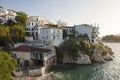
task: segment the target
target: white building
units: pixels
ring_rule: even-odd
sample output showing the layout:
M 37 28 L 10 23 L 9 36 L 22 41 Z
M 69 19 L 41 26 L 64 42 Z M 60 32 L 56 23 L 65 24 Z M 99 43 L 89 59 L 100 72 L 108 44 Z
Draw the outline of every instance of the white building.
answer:
M 33 36 L 34 39 L 38 39 L 38 34 L 40 34 L 40 29 L 47 26 L 44 24 L 49 24 L 50 22 L 46 19 L 44 17 L 38 16 L 31 16 L 30 18 L 29 16 L 28 22 L 26 24 L 26 32 Z
M 40 34 L 40 29 L 46 26 L 41 25 L 39 26 L 26 26 L 26 33 L 30 34 L 26 36 L 32 36 L 34 40 L 35 39 L 38 39 L 38 34 Z
M 39 35 L 37 36 L 39 36 L 39 40 L 41 40 L 43 44 L 45 44 L 53 46 L 59 46 L 59 44 L 63 42 L 63 29 L 59 28 L 56 28 L 49 27 L 45 28 L 42 28 Z
M 87 34 L 89 38 L 89 41 L 92 42 L 96 42 L 94 43 L 98 42 L 99 28 L 99 27 L 94 26 L 86 24 L 81 24 L 83 25 L 75 25 L 75 30 L 79 36 L 79 34 Z
M 50 22 L 46 19 L 44 17 L 38 16 L 30 16 L 27 23 L 26 24 L 27 27 L 32 27 L 42 25 L 49 24 Z
M 8 20 L 12 20 L 12 21 L 16 22 L 15 17 L 17 16 L 6 14 L 2 19 L 2 23 L 0 24 L 4 24 L 7 23 Z
M 8 14 L 8 11 L 7 10 L 0 6 L 0 16 L 2 16 Z
M 16 16 L 16 11 L 9 9 L 8 8 L 7 12 L 8 13 L 3 16 L 1 24 L 3 24 L 7 23 L 8 20 L 12 20 L 12 21 L 16 22 L 15 18 Z

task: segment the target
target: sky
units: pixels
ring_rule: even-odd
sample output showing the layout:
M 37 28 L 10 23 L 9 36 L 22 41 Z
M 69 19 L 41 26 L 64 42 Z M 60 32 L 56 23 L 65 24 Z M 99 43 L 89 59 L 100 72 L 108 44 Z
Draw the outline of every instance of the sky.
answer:
M 13 10 L 26 12 L 29 16 L 43 16 L 50 21 L 54 23 L 59 20 L 65 21 L 68 25 L 72 25 L 87 24 L 99 24 L 100 30 L 100 36 L 108 35 L 113 34 L 119 34 L 120 32 L 120 0 L 0 0 L 0 6 L 1 6 L 7 9 L 13 9 Z

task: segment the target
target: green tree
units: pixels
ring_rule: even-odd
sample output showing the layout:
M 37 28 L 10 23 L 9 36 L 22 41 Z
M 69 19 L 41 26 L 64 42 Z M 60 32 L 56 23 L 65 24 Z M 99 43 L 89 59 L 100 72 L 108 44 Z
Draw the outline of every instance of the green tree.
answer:
M 80 42 L 80 47 L 79 47 L 81 51 L 82 51 L 88 54 L 89 55 L 91 53 L 92 49 L 91 45 L 93 45 L 86 41 L 80 41 L 79 44 Z
M 25 33 L 25 27 L 18 25 L 14 25 L 14 26 L 10 28 L 12 39 L 15 43 L 18 42 L 23 42 L 24 41 Z
M 60 46 L 60 48 L 63 52 L 63 53 L 73 57 L 78 55 L 79 47 L 79 43 L 76 39 L 72 38 L 69 39 L 64 41 Z
M 0 80 L 13 80 L 11 74 L 12 71 L 16 70 L 16 66 L 15 68 L 16 64 L 16 60 L 15 60 L 6 52 L 0 51 Z
M 11 42 L 11 39 L 9 27 L 1 26 L 0 27 L 0 46 L 4 46 Z
M 23 12 L 17 12 L 17 17 L 16 15 L 15 19 L 17 22 L 19 24 L 23 26 L 25 26 L 28 19 L 27 14 L 26 14 Z

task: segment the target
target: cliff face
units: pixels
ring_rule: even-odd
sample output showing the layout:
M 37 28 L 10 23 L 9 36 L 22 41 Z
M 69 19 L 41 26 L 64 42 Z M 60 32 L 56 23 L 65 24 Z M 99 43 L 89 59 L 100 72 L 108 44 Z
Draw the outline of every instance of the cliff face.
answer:
M 113 53 L 111 49 L 112 48 L 110 48 L 106 46 L 104 46 L 105 51 L 104 55 L 102 50 L 101 47 L 98 47 L 94 52 L 91 58 L 92 61 L 101 62 L 106 62 L 108 60 L 113 60 L 114 56 L 113 58 Z
M 79 53 L 79 55 L 73 59 L 73 58 L 67 55 L 64 56 L 62 60 L 62 63 L 70 63 L 83 64 L 91 64 L 92 62 L 93 61 L 103 63 L 107 61 L 108 60 L 113 60 L 114 56 L 112 55 L 113 53 L 111 49 L 109 47 L 105 46 L 105 48 L 107 52 L 107 53 L 103 55 L 103 53 L 101 49 L 99 48 L 96 49 L 94 53 L 90 56 L 87 55 L 83 52 L 79 51 L 78 55 Z
M 83 64 L 91 64 L 91 61 L 88 55 L 84 54 L 83 53 L 79 51 L 78 55 L 79 53 L 78 58 L 77 56 L 74 60 L 72 57 L 70 57 L 67 55 L 64 56 L 62 63 L 70 63 Z

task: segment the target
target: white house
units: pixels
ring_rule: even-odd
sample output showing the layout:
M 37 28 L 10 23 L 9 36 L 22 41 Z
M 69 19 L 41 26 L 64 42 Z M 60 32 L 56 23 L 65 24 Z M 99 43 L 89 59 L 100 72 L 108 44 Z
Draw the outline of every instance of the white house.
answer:
M 74 28 L 75 26 L 75 30 L 79 36 L 79 34 L 87 34 L 89 38 L 90 43 L 91 42 L 95 42 L 94 43 L 98 42 L 99 28 L 99 27 L 94 26 L 87 24 L 83 24 L 81 25 L 75 25 Z
M 38 25 L 40 26 L 26 26 L 26 33 L 28 33 L 30 37 L 31 35 L 33 38 L 34 39 L 38 39 L 38 34 L 40 34 L 41 27 L 42 28 L 46 26 L 43 25 Z
M 32 66 L 37 65 L 38 66 L 39 65 L 47 67 L 48 66 L 56 64 L 56 53 L 54 48 L 48 48 L 50 49 L 44 48 L 33 47 L 31 46 L 25 45 L 21 45 L 17 47 L 12 49 L 11 51 L 12 51 L 14 58 L 16 58 L 19 65 L 20 64 L 23 66 Z
M 8 11 L 4 8 L 0 6 L 0 16 L 2 16 L 8 14 Z
M 26 22 L 26 27 L 32 27 L 42 25 L 49 24 L 50 22 L 46 19 L 44 17 L 38 16 L 30 16 L 27 23 Z
M 12 20 L 12 21 L 16 22 L 15 19 L 16 16 L 7 14 L 2 18 L 2 23 L 0 24 L 4 24 L 7 23 L 8 20 Z
M 7 23 L 8 20 L 11 20 L 15 22 L 16 12 L 16 11 L 9 9 L 7 10 L 2 7 L 0 7 L 0 12 L 1 20 L 1 24 L 3 24 Z
M 40 34 L 38 34 L 39 39 L 38 37 L 38 39 L 42 41 L 43 44 L 47 44 L 53 46 L 59 46 L 59 44 L 63 42 L 63 29 L 59 28 L 47 27 L 48 28 L 43 28 L 40 30 Z

